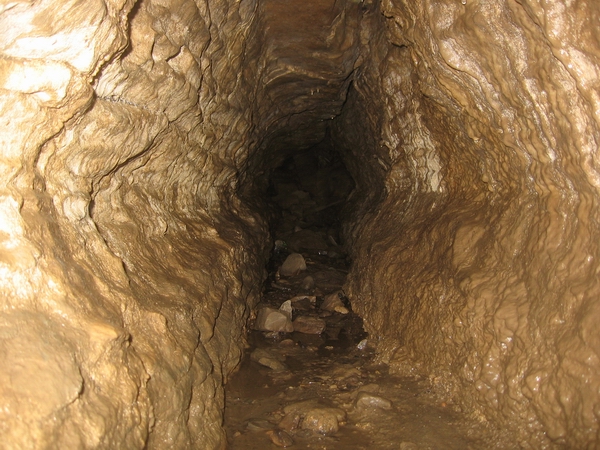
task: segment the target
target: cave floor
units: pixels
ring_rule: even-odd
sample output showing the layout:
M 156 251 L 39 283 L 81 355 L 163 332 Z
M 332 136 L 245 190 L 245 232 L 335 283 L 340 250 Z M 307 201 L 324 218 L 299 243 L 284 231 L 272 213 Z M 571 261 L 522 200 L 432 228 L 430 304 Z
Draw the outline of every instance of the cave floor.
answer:
M 332 259 L 323 254 L 303 252 L 307 262 L 307 270 L 294 277 L 276 280 L 272 277 L 262 302 L 277 309 L 285 300 L 295 297 L 294 318 L 304 315 L 321 318 L 328 324 L 322 334 L 250 332 L 249 345 L 239 369 L 226 385 L 225 425 L 229 449 L 260 449 L 281 447 L 315 449 L 475 449 L 504 448 L 483 425 L 469 420 L 450 400 L 442 401 L 432 392 L 428 378 L 399 377 L 389 374 L 387 366 L 374 363 L 375 356 L 359 317 L 351 312 L 347 314 L 325 311 L 319 308 L 324 295 L 341 290 L 346 274 L 346 262 L 342 259 Z M 251 356 L 257 348 L 284 364 L 275 370 L 257 362 Z M 301 287 L 307 275 L 312 276 L 319 288 L 309 291 Z

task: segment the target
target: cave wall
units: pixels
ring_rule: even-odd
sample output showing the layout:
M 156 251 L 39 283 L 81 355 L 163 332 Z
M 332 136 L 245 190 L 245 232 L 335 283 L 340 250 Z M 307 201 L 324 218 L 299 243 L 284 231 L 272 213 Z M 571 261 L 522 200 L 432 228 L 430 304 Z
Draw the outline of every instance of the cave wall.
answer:
M 168 0 L 113 1 L 45 0 L 37 2 L 13 2 L 0 5 L 0 82 L 2 217 L 0 344 L 0 434 L 3 446 L 14 448 L 223 448 L 223 384 L 240 360 L 246 321 L 260 294 L 269 244 L 265 220 L 257 210 L 256 194 L 265 179 L 253 181 L 278 164 L 275 152 L 323 139 L 326 121 L 339 113 L 356 59 L 357 4 L 335 1 L 294 4 L 294 16 L 277 2 Z
M 252 68 L 244 55 L 255 21 L 256 1 L 224 2 L 181 0 L 105 1 L 50 1 L 5 3 L 0 10 L 2 151 L 2 301 L 0 343 L 0 434 L 5 448 L 222 448 L 223 382 L 239 360 L 243 344 L 243 329 L 251 307 L 258 298 L 263 271 L 265 227 L 260 218 L 245 208 L 235 196 L 237 164 L 242 164 L 251 127 L 249 116 L 253 80 L 240 77 L 241 67 Z
M 600 411 L 599 256 L 598 169 L 600 36 L 597 25 L 600 9 L 594 2 L 476 1 L 431 0 L 420 2 L 389 0 L 372 6 L 362 23 L 363 54 L 367 62 L 360 67 L 343 114 L 336 122 L 335 140 L 347 156 L 347 164 L 363 191 L 352 222 L 345 227 L 355 259 L 347 290 L 376 344 L 382 360 L 390 363 L 395 372 L 428 376 L 441 399 L 477 418 L 499 426 L 522 448 L 594 448 L 598 444 Z M 380 194 L 364 190 L 370 183 L 379 186 Z

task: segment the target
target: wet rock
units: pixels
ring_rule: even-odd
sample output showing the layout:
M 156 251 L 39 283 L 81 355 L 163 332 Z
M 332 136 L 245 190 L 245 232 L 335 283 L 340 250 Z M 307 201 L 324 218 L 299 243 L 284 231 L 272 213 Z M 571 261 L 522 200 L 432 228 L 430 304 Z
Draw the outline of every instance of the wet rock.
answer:
M 283 362 L 284 358 L 280 355 L 274 353 L 264 349 L 256 348 L 251 354 L 250 359 L 266 367 L 270 368 L 275 371 L 280 371 L 287 370 L 287 366 Z
M 272 430 L 267 432 L 267 434 L 270 438 L 273 444 L 279 447 L 283 447 L 284 448 L 292 446 L 295 443 L 289 434 L 282 430 Z
M 249 431 L 257 431 L 270 430 L 274 428 L 274 425 L 270 422 L 266 420 L 262 419 L 252 419 L 247 422 L 246 429 Z
M 365 391 L 360 391 L 357 396 L 355 403 L 355 407 L 358 409 L 364 409 L 371 408 L 375 409 L 392 410 L 392 402 L 389 400 L 384 398 Z
M 301 288 L 308 291 L 309 290 L 313 289 L 315 286 L 315 281 L 313 277 L 312 276 L 308 276 L 304 278 L 301 285 Z
M 286 414 L 283 418 L 279 423 L 279 427 L 284 430 L 288 431 L 292 431 L 298 428 L 300 424 L 302 417 L 299 412 L 293 412 Z
M 269 307 L 263 307 L 258 312 L 256 320 L 253 328 L 260 331 L 283 332 L 291 332 L 295 330 L 292 324 L 291 319 L 285 312 Z
M 307 412 L 307 413 L 303 419 L 301 427 L 304 429 L 327 435 L 334 434 L 339 430 L 340 422 L 344 421 L 346 417 L 346 413 L 340 408 L 333 408 L 322 407 L 318 408 L 315 408 Z
M 340 291 L 327 295 L 324 299 L 320 307 L 322 309 L 328 311 L 335 311 L 336 307 L 345 308 L 344 304 L 340 297 Z
M 301 316 L 295 319 L 293 325 L 294 331 L 307 334 L 321 334 L 325 329 L 326 325 L 325 321 L 316 317 L 308 316 Z
M 291 253 L 286 259 L 282 265 L 279 270 L 280 275 L 284 277 L 288 277 L 296 275 L 302 271 L 306 270 L 306 262 L 304 258 L 301 254 L 297 253 Z
M 279 311 L 285 315 L 286 315 L 291 322 L 292 316 L 292 310 L 293 312 L 292 304 L 291 300 L 286 300 L 288 301 L 283 302 L 279 309 Z

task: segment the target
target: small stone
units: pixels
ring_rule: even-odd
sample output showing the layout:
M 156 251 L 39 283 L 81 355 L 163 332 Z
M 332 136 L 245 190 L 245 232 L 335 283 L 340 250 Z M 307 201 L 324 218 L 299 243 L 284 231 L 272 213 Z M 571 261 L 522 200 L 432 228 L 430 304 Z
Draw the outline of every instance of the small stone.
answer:
M 291 322 L 291 318 L 284 313 L 276 309 L 268 307 L 264 307 L 258 311 L 257 318 L 254 325 L 254 329 L 261 331 L 286 332 L 290 332 L 295 331 Z
M 326 322 L 316 317 L 306 316 L 300 316 L 294 320 L 293 325 L 295 331 L 306 334 L 320 334 L 324 331 L 326 326 Z
M 280 275 L 286 277 L 294 276 L 303 271 L 307 269 L 306 264 L 304 257 L 298 253 L 291 253 L 286 259 L 282 265 L 279 270 Z
M 301 288 L 305 290 L 310 290 L 314 288 L 315 286 L 315 281 L 313 277 L 312 276 L 308 276 L 304 278 L 301 285 Z
M 280 371 L 287 370 L 287 366 L 283 362 L 283 357 L 279 355 L 275 354 L 264 349 L 257 348 L 251 353 L 250 358 L 254 361 L 266 367 L 270 368 L 275 371 Z
M 418 450 L 418 446 L 412 442 L 404 441 L 406 442 L 402 442 L 399 447 L 399 450 Z
M 279 427 L 284 430 L 288 431 L 292 431 L 298 428 L 301 421 L 301 415 L 296 412 L 291 412 L 293 413 L 286 414 L 283 418 L 279 423 Z
M 361 340 L 357 346 L 357 347 L 359 350 L 363 350 L 367 347 L 368 341 L 367 339 L 362 339 L 364 340 Z
M 280 306 L 279 311 L 287 316 L 290 321 L 291 321 L 292 317 L 292 304 L 291 300 L 287 300 Z
M 268 421 L 263 419 L 250 419 L 246 425 L 246 429 L 250 431 L 255 431 L 272 430 L 274 427 L 274 425 Z
M 272 430 L 267 432 L 273 444 L 277 446 L 285 448 L 293 445 L 294 441 L 289 434 L 282 430 Z
M 355 403 L 355 407 L 359 409 L 364 408 L 372 408 L 379 409 L 388 410 L 392 409 L 392 402 L 389 400 L 382 397 L 377 396 L 365 391 L 362 391 L 358 393 Z
M 338 306 L 345 309 L 344 304 L 339 296 L 340 291 L 339 291 L 326 296 L 323 301 L 320 308 L 326 311 L 335 311 Z
M 322 408 L 315 408 L 309 411 L 305 416 L 302 422 L 302 428 L 315 432 L 327 435 L 336 433 L 339 429 L 339 422 L 345 420 L 345 412 L 338 408 L 330 408 L 324 407 Z
M 344 314 L 344 315 L 349 313 L 349 311 L 346 307 L 342 306 L 336 306 L 334 309 L 335 312 L 342 314 Z

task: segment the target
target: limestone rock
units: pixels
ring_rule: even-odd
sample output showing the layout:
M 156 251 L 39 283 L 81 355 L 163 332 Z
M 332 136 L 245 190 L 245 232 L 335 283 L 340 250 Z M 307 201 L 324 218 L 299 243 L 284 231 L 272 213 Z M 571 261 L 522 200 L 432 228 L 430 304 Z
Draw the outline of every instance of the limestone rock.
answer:
M 336 311 L 336 308 L 345 308 L 344 304 L 339 295 L 339 291 L 325 296 L 322 304 L 321 304 L 320 308 L 327 311 Z
M 319 433 L 326 435 L 334 434 L 339 430 L 340 422 L 344 421 L 346 417 L 346 413 L 340 408 L 317 407 L 310 410 L 304 416 L 301 427 L 304 429 Z
M 293 323 L 293 327 L 294 331 L 307 334 L 321 334 L 325 330 L 326 326 L 326 322 L 323 320 L 316 317 L 308 316 L 300 316 L 295 319 Z
M 291 446 L 295 443 L 289 434 L 282 430 L 272 430 L 267 432 L 273 444 L 279 447 L 286 448 Z
M 389 400 L 366 391 L 362 391 L 358 393 L 355 403 L 355 407 L 358 409 L 367 408 L 371 408 L 387 410 L 392 410 L 392 402 Z
M 277 354 L 261 348 L 257 348 L 252 352 L 250 356 L 252 360 L 258 363 L 275 371 L 282 371 L 287 370 L 287 367 L 284 362 L 283 362 L 285 358 Z
M 260 331 L 283 332 L 290 332 L 294 331 L 290 316 L 287 311 L 283 311 L 268 307 L 263 307 L 258 311 L 256 320 L 254 324 L 254 328 Z
M 301 254 L 297 253 L 291 253 L 286 259 L 282 265 L 279 270 L 280 275 L 284 277 L 288 277 L 296 275 L 305 270 L 306 270 L 306 263 L 304 258 Z

